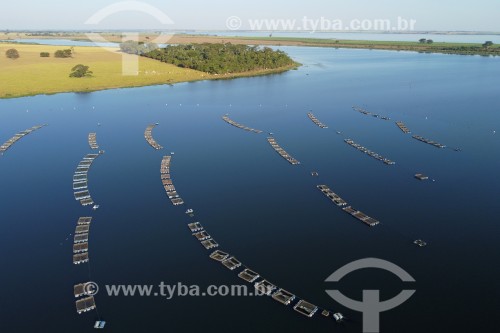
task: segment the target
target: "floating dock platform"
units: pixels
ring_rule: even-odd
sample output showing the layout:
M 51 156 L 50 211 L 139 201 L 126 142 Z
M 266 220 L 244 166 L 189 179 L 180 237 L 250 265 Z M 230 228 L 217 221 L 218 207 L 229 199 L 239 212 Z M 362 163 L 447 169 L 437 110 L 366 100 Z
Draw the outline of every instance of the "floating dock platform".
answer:
M 102 152 L 98 154 L 87 154 L 79 163 L 74 173 L 73 178 L 73 187 L 75 200 L 79 201 L 82 206 L 94 205 L 94 202 L 92 198 L 88 189 L 88 173 L 92 165 L 96 158 L 100 156 Z
M 198 239 L 196 240 L 203 241 L 211 238 L 211 236 L 205 231 L 200 231 L 202 232 L 195 233 L 192 235 Z
M 156 142 L 152 135 L 152 131 L 157 125 L 155 124 L 153 125 L 149 125 L 146 129 L 144 135 L 144 136 L 146 140 L 150 146 L 157 150 L 163 149 L 163 147 Z
M 221 118 L 227 123 L 233 126 L 246 131 L 253 132 L 259 134 L 263 132 L 263 131 L 251 128 L 238 123 L 232 120 L 226 115 Z
M 240 261 L 239 261 L 234 257 L 230 257 L 230 258 L 223 260 L 222 263 L 224 266 L 230 270 L 234 270 L 238 268 L 242 265 Z
M 347 206 L 347 202 L 344 200 L 330 189 L 328 186 L 324 185 L 318 185 L 317 188 L 324 194 L 334 203 L 338 206 L 340 207 Z
M 277 153 L 290 163 L 290 164 L 294 165 L 298 165 L 301 163 L 300 162 L 291 156 L 282 148 L 278 145 L 276 140 L 272 137 L 268 137 L 267 139 L 269 143 Z
M 293 302 L 296 297 L 296 296 L 289 292 L 283 289 L 280 289 L 272 295 L 272 298 L 277 301 L 287 306 L 292 302 Z
M 392 165 L 396 164 L 395 162 L 388 159 L 364 147 L 350 139 L 345 139 L 344 141 L 349 145 L 370 156 L 382 162 L 387 165 Z
M 99 147 L 96 140 L 96 133 L 89 133 L 88 137 L 88 141 L 90 148 L 95 150 L 98 149 L 99 149 Z
M 328 186 L 324 185 L 318 185 L 317 188 L 334 203 L 339 207 L 343 207 L 343 211 L 349 214 L 367 225 L 372 227 L 377 225 L 381 222 L 355 209 L 348 205 L 346 201 L 332 191 Z
M 81 253 L 88 252 L 88 243 L 84 242 L 85 243 L 77 243 L 73 245 L 73 253 L 76 254 Z
M 88 242 L 89 237 L 88 233 L 84 233 L 82 234 L 78 234 L 74 235 L 74 242 L 75 244 L 80 243 L 84 243 Z
M 86 288 L 89 283 L 91 282 L 86 282 L 88 283 L 83 283 L 75 285 L 74 286 L 74 296 L 77 298 L 84 296 L 89 296 L 88 289 Z
M 194 222 L 196 223 L 192 223 L 188 224 L 188 227 L 192 233 L 197 232 L 203 230 L 203 226 L 198 222 Z
M 202 245 L 208 250 L 213 249 L 218 247 L 219 245 L 216 241 L 212 239 L 208 239 L 201 242 Z
M 78 265 L 79 264 L 85 263 L 89 261 L 89 257 L 88 252 L 84 252 L 86 253 L 82 253 L 73 255 L 73 263 Z
M 432 140 L 428 139 L 425 138 L 417 135 L 414 135 L 413 138 L 417 140 L 441 149 L 446 148 L 446 145 L 441 144 Z
M 238 276 L 242 279 L 250 283 L 254 283 L 260 276 L 259 274 L 247 268 L 246 269 L 239 273 Z
M 229 254 L 219 250 L 215 250 L 210 256 L 210 258 L 217 261 L 222 262 L 228 258 L 229 256 Z
M 399 122 L 396 122 L 396 124 L 401 130 L 402 131 L 406 134 L 411 134 L 411 132 L 407 126 L 401 121 L 397 121 Z
M 358 107 L 353 106 L 353 110 L 354 110 L 360 113 L 365 115 L 370 116 L 384 120 L 390 120 L 390 118 L 385 116 L 381 116 L 381 115 L 370 112 L 365 110 L 365 109 Z
M 301 300 L 294 306 L 294 310 L 305 316 L 309 317 L 310 318 L 314 316 L 314 315 L 318 309 L 318 307 L 310 303 L 303 300 Z
M 93 296 L 92 296 L 90 297 L 89 297 L 82 299 L 76 301 L 76 309 L 78 314 L 79 314 L 93 310 L 96 308 L 95 301 Z
M 78 225 L 75 230 L 75 234 L 88 233 L 90 229 L 90 226 L 88 225 Z
M 12 145 L 13 145 L 22 138 L 43 127 L 48 125 L 37 125 L 16 134 L 0 146 L 0 155 L 1 155 L 9 149 L 10 149 Z
M 275 289 L 276 290 L 277 287 L 268 281 L 267 280 L 263 280 L 259 282 L 256 282 L 254 285 L 256 290 L 263 295 L 271 296 L 271 295 Z
M 319 127 L 323 129 L 328 129 L 328 126 L 327 126 L 320 121 L 315 117 L 313 113 L 308 113 L 308 116 L 311 121 Z
M 92 217 L 80 217 L 77 223 L 79 225 L 90 225 L 92 220 Z

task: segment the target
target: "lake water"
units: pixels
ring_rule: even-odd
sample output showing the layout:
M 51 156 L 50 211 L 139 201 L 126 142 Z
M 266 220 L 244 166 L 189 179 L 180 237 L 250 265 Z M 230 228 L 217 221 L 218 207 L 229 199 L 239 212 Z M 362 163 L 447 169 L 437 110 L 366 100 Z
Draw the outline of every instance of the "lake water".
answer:
M 108 332 L 197 332 L 201 331 L 238 332 L 361 332 L 362 315 L 337 304 L 324 291 L 337 288 L 350 297 L 360 299 L 362 289 L 381 289 L 382 299 L 392 298 L 403 289 L 418 290 L 407 303 L 381 315 L 381 332 L 492 332 L 500 303 L 498 256 L 500 252 L 499 204 L 500 124 L 498 90 L 500 58 L 381 51 L 283 47 L 304 67 L 279 75 L 222 81 L 201 82 L 77 94 L 71 93 L 0 101 L 0 142 L 33 125 L 46 123 L 50 125 L 22 139 L 0 158 L 1 209 L 0 258 L 1 263 L 0 332 L 91 332 L 98 315 L 108 322 Z M 194 208 L 196 216 L 221 247 L 273 283 L 321 307 L 342 312 L 349 320 L 339 325 L 318 315 L 310 320 L 272 300 L 258 297 L 180 297 L 170 300 L 159 297 L 108 297 L 103 286 L 113 284 L 198 284 L 202 286 L 244 284 L 236 275 L 208 257 L 209 253 L 191 236 L 186 224 L 192 220 L 183 213 L 188 208 Z M 78 204 L 73 198 L 72 175 L 78 163 L 89 151 L 87 133 L 97 131 L 97 143 L 107 152 L 96 160 L 89 174 L 89 188 L 100 209 L 95 212 Z M 390 273 L 373 269 L 354 272 L 337 284 L 323 282 L 331 273 L 351 261 L 369 257 L 386 259 L 404 268 L 418 282 L 407 285 Z M 90 264 L 72 265 L 72 234 L 79 216 L 94 216 L 90 234 Z M 102 287 L 95 299 L 99 312 L 76 315 L 72 285 L 92 279 Z M 370 229 L 335 206 L 315 188 L 324 183 L 358 209 L 381 221 L 380 225 Z M 264 134 L 251 134 L 228 125 L 220 118 L 228 112 L 234 121 L 274 134 L 279 144 L 303 164 L 293 167 L 273 151 Z M 160 181 L 161 156 L 174 152 L 171 171 L 175 186 L 187 205 L 175 208 L 167 198 Z M 398 163 L 389 167 L 343 143 L 347 137 Z M 413 133 L 441 142 L 452 148 L 438 149 L 415 140 L 395 127 L 395 120 L 403 120 Z M 143 138 L 146 125 L 159 122 L 152 134 L 165 149 L 155 152 Z M 352 104 L 393 119 L 386 121 L 352 111 Z M 306 115 L 310 110 L 330 128 L 323 130 L 313 124 Z M 413 178 L 415 173 L 425 173 L 436 181 L 420 182 Z M 430 244 L 418 249 L 412 241 L 421 238 Z M 318 179 L 310 176 L 312 170 L 320 172 Z

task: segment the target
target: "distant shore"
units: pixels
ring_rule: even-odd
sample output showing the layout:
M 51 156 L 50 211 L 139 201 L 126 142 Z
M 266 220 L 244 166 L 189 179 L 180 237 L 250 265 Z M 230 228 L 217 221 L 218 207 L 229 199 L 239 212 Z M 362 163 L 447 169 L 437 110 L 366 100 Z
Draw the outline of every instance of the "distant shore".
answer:
M 420 42 L 416 40 L 414 42 L 402 41 L 382 41 L 360 40 L 351 40 L 316 38 L 276 37 L 241 37 L 181 34 L 175 34 L 164 39 L 164 43 L 179 44 L 218 43 L 227 43 L 253 45 L 283 46 L 326 47 L 336 48 L 365 49 L 399 51 L 405 51 L 425 53 L 434 53 L 464 55 L 500 56 L 500 45 L 493 45 L 486 47 L 479 43 L 472 43 L 436 42 L 428 43 L 427 40 L 433 39 L 431 34 L 425 35 L 427 42 Z M 89 41 L 88 37 L 82 33 L 63 33 L 44 36 L 33 36 L 25 33 L 5 35 L 5 33 L 0 33 L 0 40 L 5 38 L 18 39 L 68 39 L 76 41 Z M 101 34 L 107 41 L 119 43 L 123 41 L 120 33 L 108 33 Z M 153 41 L 161 35 L 155 34 L 149 34 L 145 33 L 140 35 L 140 41 L 145 42 Z

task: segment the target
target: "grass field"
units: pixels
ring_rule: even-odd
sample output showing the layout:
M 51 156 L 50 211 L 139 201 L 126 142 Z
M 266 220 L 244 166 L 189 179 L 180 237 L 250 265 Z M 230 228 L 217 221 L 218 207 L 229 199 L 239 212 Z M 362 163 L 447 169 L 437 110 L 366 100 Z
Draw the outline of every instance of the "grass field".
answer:
M 10 44 L 0 44 L 0 98 L 4 98 L 43 94 L 49 94 L 61 92 L 81 92 L 123 87 L 130 87 L 209 79 L 213 77 L 204 73 L 188 69 L 184 69 L 147 58 L 139 58 L 139 76 L 122 76 L 122 56 L 118 49 L 113 53 L 97 47 L 75 47 L 73 58 L 62 59 L 52 57 L 55 51 L 65 47 L 38 45 Z M 78 64 L 88 65 L 93 72 L 93 77 L 87 78 L 69 78 L 71 68 Z M 21 57 L 15 60 L 5 58 L 5 51 L 10 48 L 17 48 Z M 51 58 L 40 58 L 40 52 L 50 52 Z

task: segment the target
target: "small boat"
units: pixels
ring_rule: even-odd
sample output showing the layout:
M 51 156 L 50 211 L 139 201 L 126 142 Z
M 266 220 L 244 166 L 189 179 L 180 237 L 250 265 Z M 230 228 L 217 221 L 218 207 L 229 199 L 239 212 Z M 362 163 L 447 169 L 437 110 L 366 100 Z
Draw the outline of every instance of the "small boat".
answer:
M 176 152 L 171 152 L 171 155 L 174 155 L 175 153 Z
M 415 244 L 420 247 L 424 247 L 428 245 L 427 244 L 425 241 L 418 239 L 420 240 L 415 240 L 414 243 Z
M 340 313 L 337 313 L 333 314 L 333 319 L 337 322 L 341 322 L 344 318 L 344 316 Z
M 187 214 L 191 214 L 195 211 L 192 209 L 188 209 L 188 211 L 187 209 L 185 213 Z
M 106 322 L 104 321 L 96 321 L 94 327 L 96 329 L 104 329 L 104 328 L 106 324 Z
M 96 210 L 101 206 L 97 205 L 94 205 L 92 209 L 95 210 Z
M 319 176 L 319 173 L 315 171 L 311 172 L 311 174 L 314 178 L 315 177 Z

